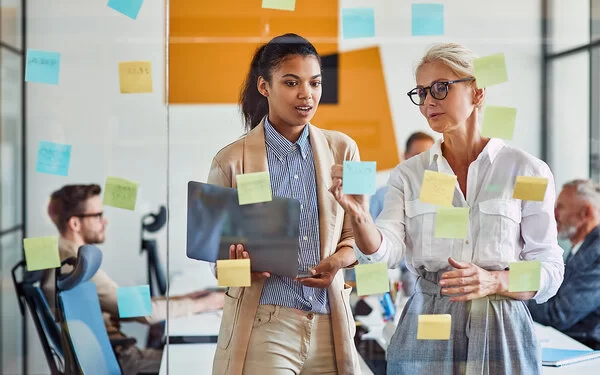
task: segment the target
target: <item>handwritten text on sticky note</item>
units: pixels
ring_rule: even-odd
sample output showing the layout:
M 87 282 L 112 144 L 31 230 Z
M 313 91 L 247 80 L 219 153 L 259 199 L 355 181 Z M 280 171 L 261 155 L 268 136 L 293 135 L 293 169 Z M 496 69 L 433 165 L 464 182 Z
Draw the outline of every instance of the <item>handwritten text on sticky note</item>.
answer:
M 342 8 L 342 25 L 343 37 L 344 39 L 365 38 L 371 38 L 375 36 L 374 8 Z
M 412 36 L 438 36 L 444 34 L 444 4 L 412 4 Z
M 120 92 L 124 94 L 135 93 L 152 93 L 152 77 L 151 62 L 147 61 L 134 61 L 132 62 L 123 62 L 119 63 Z
M 423 182 L 421 188 L 419 199 L 421 202 L 451 207 L 454 194 L 457 177 L 453 175 L 427 170 L 424 172 Z
M 486 106 L 484 114 L 484 118 L 482 128 L 482 135 L 486 137 L 493 137 L 510 140 L 513 138 L 517 112 L 517 108 L 494 106 Z
M 522 261 L 520 262 L 514 262 L 509 264 L 509 292 L 517 292 L 536 291 L 540 289 L 541 266 L 541 261 Z
M 38 153 L 36 165 L 36 172 L 52 174 L 67 177 L 70 163 L 71 151 L 71 145 L 52 143 L 54 142 L 41 141 L 38 146 Z
M 499 53 L 475 59 L 473 62 L 477 86 L 482 88 L 508 81 L 507 71 L 505 61 L 505 57 L 503 53 Z
M 58 240 L 56 236 L 50 236 L 48 237 L 43 237 L 25 238 L 23 241 L 27 271 L 33 271 L 47 269 L 60 267 L 61 264 L 59 255 L 58 244 Z
M 104 195 L 103 204 L 114 207 L 131 210 L 135 210 L 138 188 L 139 184 L 138 183 L 115 177 L 107 177 Z
M 374 263 L 372 264 L 360 264 L 355 267 L 356 282 L 357 288 L 357 293 L 359 296 L 375 294 L 382 294 L 390 291 L 387 263 Z
M 255 173 L 250 173 L 238 175 L 236 176 L 239 204 L 241 205 L 272 201 L 272 193 L 269 172 L 257 172 Z
M 295 10 L 295 6 L 296 0 L 262 0 L 262 8 L 273 9 L 282 10 L 293 11 Z
M 376 190 L 376 162 L 344 161 L 343 166 L 343 183 L 342 188 L 344 194 L 374 194 Z
M 418 323 L 417 340 L 449 340 L 451 332 L 451 315 L 447 314 L 424 314 L 418 316 Z
M 436 208 L 435 229 L 434 236 L 437 238 L 444 238 L 463 239 L 467 237 L 469 224 L 469 207 L 448 207 L 438 206 Z
M 152 316 L 152 308 L 149 285 L 140 285 L 142 286 L 124 287 L 117 288 L 117 295 L 119 316 L 122 318 Z
M 246 287 L 251 285 L 250 259 L 233 259 L 229 260 L 217 260 L 217 268 L 218 286 L 237 287 Z
M 525 176 L 517 176 L 512 198 L 530 201 L 543 201 L 544 199 L 548 183 L 548 179 L 546 178 Z
M 38 50 L 28 49 L 26 56 L 26 65 L 25 82 L 33 82 L 58 85 L 60 66 L 61 54 L 57 52 L 51 52 Z
M 144 0 L 109 0 L 107 6 L 127 16 L 132 19 L 136 20 Z

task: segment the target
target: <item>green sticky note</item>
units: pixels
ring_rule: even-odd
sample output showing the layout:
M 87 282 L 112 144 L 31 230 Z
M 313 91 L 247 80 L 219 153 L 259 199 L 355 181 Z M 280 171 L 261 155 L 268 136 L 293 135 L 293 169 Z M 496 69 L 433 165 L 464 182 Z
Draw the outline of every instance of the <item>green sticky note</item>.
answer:
M 475 59 L 473 62 L 477 86 L 482 88 L 508 81 L 508 79 L 505 61 L 505 57 L 503 53 L 499 53 Z
M 243 205 L 263 202 L 272 201 L 272 194 L 270 180 L 270 176 L 268 172 L 258 172 L 256 173 L 250 173 L 238 175 L 236 176 L 238 195 L 239 204 Z
M 456 176 L 429 170 L 425 170 L 423 180 L 421 187 L 419 199 L 421 202 L 451 207 L 453 199 L 457 178 Z
M 23 243 L 27 270 L 32 271 L 47 269 L 60 267 L 61 263 L 59 255 L 57 236 L 45 237 L 27 238 L 23 239 Z
M 436 208 L 435 229 L 434 236 L 437 238 L 445 238 L 462 239 L 467 238 L 469 222 L 469 207 L 445 207 L 439 206 Z
M 387 263 L 374 263 L 372 264 L 358 264 L 355 268 L 357 291 L 358 296 L 377 294 L 382 294 L 390 291 Z
M 517 108 L 494 106 L 486 106 L 484 114 L 484 118 L 482 128 L 482 135 L 486 137 L 492 137 L 510 140 L 513 138 L 517 112 Z
M 295 10 L 295 6 L 296 0 L 262 0 L 262 8 L 274 9 L 281 10 L 293 11 Z
M 138 183 L 115 177 L 107 177 L 105 188 L 103 204 L 109 206 L 131 210 L 135 210 L 138 188 L 139 184 Z
M 509 292 L 517 292 L 536 291 L 540 289 L 541 266 L 541 261 L 522 261 L 520 262 L 514 262 L 509 264 Z

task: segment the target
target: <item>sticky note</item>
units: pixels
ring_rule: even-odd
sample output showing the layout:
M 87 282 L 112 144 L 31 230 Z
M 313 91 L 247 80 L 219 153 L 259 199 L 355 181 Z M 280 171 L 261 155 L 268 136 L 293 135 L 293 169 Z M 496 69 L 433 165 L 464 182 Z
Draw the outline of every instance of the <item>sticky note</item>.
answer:
M 152 315 L 152 308 L 149 285 L 140 285 L 142 286 L 124 287 L 119 287 L 117 290 L 118 310 L 120 318 L 141 317 Z
M 131 62 L 123 62 L 119 63 L 120 92 L 124 94 L 135 93 L 152 93 L 152 77 L 151 62 L 147 61 L 133 61 Z
M 344 39 L 365 38 L 371 38 L 375 36 L 374 8 L 342 8 L 342 25 L 343 37 Z
M 541 261 L 522 261 L 520 262 L 514 262 L 509 264 L 509 292 L 517 292 L 536 291 L 540 289 L 541 266 Z
M 543 201 L 544 199 L 548 183 L 548 179 L 546 178 L 525 176 L 517 176 L 515 185 L 513 193 L 513 198 L 517 199 L 533 201 Z
M 28 49 L 26 56 L 26 63 L 25 82 L 33 82 L 58 85 L 60 66 L 61 54 L 57 52 L 51 52 L 38 50 Z
M 58 244 L 58 240 L 56 236 L 51 236 L 47 237 L 43 237 L 27 238 L 23 239 L 23 243 L 27 270 L 32 271 L 61 267 L 61 263 L 59 255 Z
M 241 205 L 272 201 L 272 193 L 270 181 L 270 176 L 268 172 L 259 172 L 255 173 L 251 173 L 236 175 L 239 205 Z
M 103 204 L 114 207 L 131 210 L 135 210 L 138 188 L 139 184 L 138 183 L 115 177 L 107 177 L 104 194 Z
M 218 286 L 235 287 L 246 287 L 251 285 L 250 259 L 233 259 L 229 260 L 217 260 L 217 268 Z
M 137 17 L 143 3 L 143 0 L 109 0 L 107 6 L 135 20 Z
M 418 323 L 417 340 L 449 340 L 451 332 L 451 315 L 447 314 L 424 314 L 418 316 Z
M 426 170 L 424 176 L 419 199 L 421 202 L 451 207 L 454 194 L 457 176 L 428 170 Z
M 477 86 L 480 88 L 487 87 L 508 81 L 507 72 L 505 62 L 505 57 L 503 53 L 495 54 L 475 59 L 473 62 Z
M 262 0 L 262 8 L 274 9 L 281 10 L 293 11 L 295 10 L 295 6 L 296 0 Z
M 463 239 L 467 237 L 469 224 L 469 207 L 446 207 L 438 206 L 436 208 L 435 229 L 434 236 L 437 238 L 444 238 Z
M 444 34 L 444 8 L 443 4 L 412 4 L 412 36 L 438 36 Z
M 374 194 L 376 190 L 376 162 L 344 161 L 343 166 L 343 182 L 342 189 L 344 194 Z
M 516 108 L 496 106 L 486 106 L 484 114 L 484 118 L 482 128 L 482 135 L 486 137 L 493 137 L 511 140 L 513 136 L 515 125 L 517 112 Z
M 389 292 L 390 288 L 388 274 L 388 269 L 387 264 L 382 262 L 383 263 L 362 264 L 355 266 L 355 272 L 357 289 L 357 293 L 359 296 L 375 294 L 381 294 Z
M 486 186 L 485 190 L 488 192 L 492 193 L 501 192 L 503 189 L 502 185 L 496 184 L 490 184 Z
M 67 177 L 70 163 L 71 149 L 71 145 L 53 143 L 45 141 L 41 141 L 38 146 L 38 153 L 36 165 L 36 172 L 51 174 Z

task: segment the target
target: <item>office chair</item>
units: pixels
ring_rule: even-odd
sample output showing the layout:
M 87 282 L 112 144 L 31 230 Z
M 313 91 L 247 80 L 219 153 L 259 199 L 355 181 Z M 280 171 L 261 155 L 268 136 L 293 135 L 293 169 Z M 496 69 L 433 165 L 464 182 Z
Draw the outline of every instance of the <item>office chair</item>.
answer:
M 150 213 L 142 217 L 141 234 L 141 246 L 140 253 L 147 252 L 147 276 L 148 284 L 150 287 L 150 295 L 153 297 L 158 295 L 165 296 L 167 287 L 165 272 L 159 258 L 157 244 L 155 239 L 144 239 L 144 232 L 154 233 L 160 230 L 165 224 L 167 220 L 167 211 L 165 207 L 161 205 L 157 214 Z M 159 289 L 156 291 L 155 286 Z

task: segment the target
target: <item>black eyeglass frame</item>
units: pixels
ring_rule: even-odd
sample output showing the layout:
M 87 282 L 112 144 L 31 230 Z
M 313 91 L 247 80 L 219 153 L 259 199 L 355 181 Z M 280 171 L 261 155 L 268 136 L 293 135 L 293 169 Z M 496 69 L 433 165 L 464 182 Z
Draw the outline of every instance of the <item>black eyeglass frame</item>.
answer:
M 469 78 L 457 79 L 459 80 L 444 81 L 434 82 L 431 86 L 419 88 L 419 87 L 410 90 L 407 94 L 414 105 L 420 106 L 424 105 L 425 100 L 427 96 L 426 95 L 422 102 L 417 103 L 413 98 L 413 95 L 418 95 L 416 90 L 420 90 L 421 89 L 426 91 L 428 90 L 430 95 L 437 100 L 443 100 L 447 97 L 448 93 L 448 86 L 455 83 L 472 81 L 476 78 L 467 77 Z M 442 84 L 445 89 L 445 93 L 443 97 L 436 97 L 433 92 L 432 87 L 437 84 Z
M 103 210 L 102 212 L 95 213 L 79 214 L 72 215 L 72 217 L 84 218 L 89 217 L 96 217 L 100 220 L 102 220 L 104 214 Z

